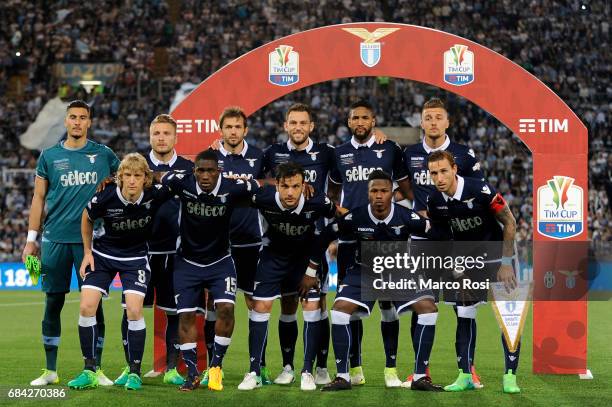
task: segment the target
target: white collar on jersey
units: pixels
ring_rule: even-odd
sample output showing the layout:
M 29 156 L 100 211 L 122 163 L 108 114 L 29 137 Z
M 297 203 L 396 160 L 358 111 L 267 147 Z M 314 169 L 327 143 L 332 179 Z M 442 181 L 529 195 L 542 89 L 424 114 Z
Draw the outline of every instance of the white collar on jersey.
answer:
M 308 138 L 308 143 L 304 151 L 307 153 L 309 153 L 312 148 L 314 144 L 311 138 Z M 289 139 L 287 142 L 287 147 L 289 151 L 290 151 L 297 149 L 293 145 Z
M 196 191 L 198 195 L 203 194 L 217 196 L 218 193 L 221 185 L 222 179 L 222 174 L 219 174 L 218 178 L 217 183 L 214 189 L 209 193 L 206 192 L 201 189 L 197 180 L 197 176 L 195 181 L 196 187 Z
M 116 189 L 117 194 L 121 202 L 125 205 L 136 205 L 140 204 L 144 196 L 144 189 L 141 193 L 139 197 L 135 202 L 131 202 L 124 198 L 122 194 L 121 190 L 119 186 L 117 186 Z
M 294 213 L 299 215 L 304 207 L 305 201 L 303 194 L 301 194 L 299 199 L 298 204 L 295 208 L 291 210 Z M 284 207 L 280 199 L 280 196 L 278 190 L 275 194 L 275 200 L 279 208 L 284 211 L 289 211 L 290 209 Z
M 371 210 L 371 206 L 372 205 L 368 204 L 368 213 L 373 223 L 378 224 L 383 223 L 387 224 L 392 220 L 394 213 L 394 205 L 393 202 L 391 205 L 391 209 L 389 215 L 383 220 L 376 218 L 373 214 Z
M 237 154 L 244 156 L 243 157 L 247 156 L 246 155 L 246 153 L 248 149 L 248 144 L 244 139 L 243 141 L 243 148 L 241 152 Z M 219 152 L 224 156 L 228 156 L 226 155 L 231 154 L 229 151 L 224 148 L 223 143 L 220 143 L 219 150 Z
M 149 157 L 152 163 L 157 166 L 162 165 L 167 165 L 171 167 L 174 165 L 177 160 L 178 156 L 175 149 L 174 151 L 173 149 L 173 155 L 171 159 L 167 162 L 164 162 L 158 159 L 155 155 L 152 149 L 149 154 Z
M 440 146 L 436 148 L 432 148 L 427 145 L 425 141 L 424 137 L 422 143 L 424 149 L 427 154 L 429 154 L 435 151 L 446 150 L 450 144 L 450 138 L 445 133 L 445 139 L 444 143 Z
M 352 145 L 355 149 L 366 146 L 366 147 L 371 148 L 374 143 L 375 143 L 375 139 L 373 135 L 371 133 L 370 137 L 366 143 L 360 143 L 356 140 L 354 136 L 352 136 L 350 141 Z
M 464 178 L 458 175 L 457 176 L 457 186 L 455 194 L 451 197 L 450 197 L 442 191 L 443 198 L 444 196 L 445 201 L 447 201 L 450 199 L 457 200 L 461 200 L 462 193 L 464 188 Z

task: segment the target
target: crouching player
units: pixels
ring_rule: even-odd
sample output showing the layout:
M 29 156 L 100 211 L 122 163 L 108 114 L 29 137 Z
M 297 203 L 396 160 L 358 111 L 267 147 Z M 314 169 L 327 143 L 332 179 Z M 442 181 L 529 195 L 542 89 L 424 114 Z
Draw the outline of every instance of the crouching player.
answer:
M 301 378 L 301 390 L 317 390 L 313 373 L 313 366 L 319 347 L 319 334 L 321 322 L 321 310 L 315 264 L 309 265 L 309 259 L 319 246 L 315 244 L 316 223 L 321 218 L 332 218 L 336 212 L 336 207 L 325 195 L 319 192 L 307 201 L 304 197 L 305 180 L 304 169 L 294 161 L 278 165 L 276 175 L 276 186 L 267 186 L 259 190 L 253 198 L 254 206 L 258 208 L 267 225 L 267 229 L 264 236 L 264 246 L 261 252 L 254 283 L 254 307 L 250 314 L 249 331 L 250 372 L 246 374 L 238 389 L 243 390 L 252 390 L 262 385 L 261 372 L 261 361 L 265 346 L 270 315 L 274 299 L 281 298 L 289 298 L 297 304 L 298 296 L 306 300 L 302 303 L 304 324 L 303 332 L 304 350 L 304 363 Z
M 392 202 L 393 190 L 393 179 L 382 170 L 374 170 L 368 178 L 368 192 L 369 204 L 355 208 L 327 228 L 324 240 L 333 239 L 334 234 L 349 233 L 355 236 L 360 244 L 367 241 L 407 241 L 412 234 L 427 236 L 430 228 L 428 221 L 416 213 Z M 352 314 L 363 313 L 370 314 L 375 301 L 362 299 L 362 290 L 367 289 L 362 284 L 361 247 L 358 246 L 355 264 L 347 269 L 346 276 L 340 284 L 331 313 L 332 325 L 332 341 L 336 359 L 337 375 L 333 381 L 324 387 L 322 391 L 348 390 L 352 387 L 349 374 L 349 352 L 352 340 L 349 325 Z M 412 338 L 415 351 L 415 368 L 411 390 L 434 391 L 442 391 L 441 386 L 435 385 L 426 374 L 426 369 L 433 344 L 438 311 L 434 301 L 434 296 L 430 289 L 416 290 L 407 290 L 402 295 L 402 301 L 392 301 L 399 314 L 412 309 L 418 316 L 417 326 Z
M 129 375 L 124 387 L 129 390 L 137 390 L 141 388 L 140 368 L 145 345 L 146 329 L 142 311 L 143 303 L 150 277 L 150 271 L 147 259 L 147 244 L 156 210 L 170 197 L 169 190 L 159 185 L 152 187 L 152 175 L 145 158 L 138 154 L 134 153 L 126 156 L 120 164 L 117 175 L 117 185 L 111 184 L 92 198 L 82 215 L 81 230 L 84 246 L 84 257 L 79 272 L 84 281 L 81 292 L 78 328 L 82 353 L 85 361 L 84 370 L 74 379 L 67 383 L 69 387 L 75 389 L 97 388 L 98 382 L 96 374 L 95 347 L 97 332 L 96 310 L 103 294 L 108 295 L 109 286 L 117 272 L 120 276 L 126 303 L 128 320 Z M 94 231 L 94 222 L 98 223 Z
M 432 222 L 444 222 L 450 230 L 453 241 L 469 241 L 473 249 L 486 246 L 486 242 L 500 242 L 499 246 L 491 248 L 489 243 L 487 247 L 489 254 L 485 269 L 479 271 L 481 281 L 490 276 L 493 281 L 502 281 L 508 291 L 516 287 L 516 278 L 512 265 L 512 260 L 516 227 L 516 222 L 508 206 L 502 196 L 490 185 L 480 179 L 457 176 L 457 167 L 453 154 L 446 151 L 436 151 L 429 156 L 427 164 L 437 191 L 428 197 L 427 208 L 428 214 Z M 452 384 L 445 387 L 445 391 L 461 391 L 475 389 L 469 365 L 470 355 L 470 348 L 467 343 L 459 343 L 457 347 L 457 359 L 460 371 L 456 381 Z M 515 352 L 511 352 L 502 334 L 502 342 L 505 359 L 505 373 L 503 377 L 503 392 L 508 393 L 519 393 L 520 389 L 516 382 L 516 378 L 520 349 L 520 343 Z M 472 318 L 475 318 L 475 308 L 479 301 L 459 304 L 468 309 L 473 309 Z

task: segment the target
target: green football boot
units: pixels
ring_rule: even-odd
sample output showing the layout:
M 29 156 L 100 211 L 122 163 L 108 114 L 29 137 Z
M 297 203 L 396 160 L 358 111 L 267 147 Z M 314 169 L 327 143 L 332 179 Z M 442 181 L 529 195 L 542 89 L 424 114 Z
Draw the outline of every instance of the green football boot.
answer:
M 178 372 L 176 368 L 174 368 L 165 372 L 163 380 L 163 383 L 168 384 L 177 385 L 181 386 L 184 382 L 184 379 Z
M 209 371 L 207 368 L 203 373 L 201 377 L 200 384 L 205 387 L 208 386 L 209 378 Z
M 503 377 L 503 391 L 504 393 L 513 394 L 520 393 L 521 391 L 517 384 L 517 380 L 516 375 L 511 372 L 511 370 L 508 370 L 506 374 Z
M 138 375 L 134 373 L 130 373 L 128 376 L 127 383 L 126 381 L 125 388 L 127 390 L 140 390 L 142 386 L 142 380 L 139 375 Z
M 128 380 L 129 371 L 129 367 L 127 365 L 123 370 L 119 377 L 114 381 L 114 385 L 121 386 L 125 386 Z
M 476 389 L 472 381 L 472 373 L 465 373 L 460 370 L 457 378 L 454 383 L 451 384 L 444 387 L 444 390 L 450 392 L 458 392 Z
M 83 389 L 92 389 L 98 387 L 98 380 L 95 372 L 85 369 L 78 376 L 72 380 L 68 382 L 69 388 L 82 390 Z
M 273 384 L 271 377 L 271 373 L 268 367 L 266 366 L 261 366 L 260 372 L 261 376 L 262 385 L 269 385 Z

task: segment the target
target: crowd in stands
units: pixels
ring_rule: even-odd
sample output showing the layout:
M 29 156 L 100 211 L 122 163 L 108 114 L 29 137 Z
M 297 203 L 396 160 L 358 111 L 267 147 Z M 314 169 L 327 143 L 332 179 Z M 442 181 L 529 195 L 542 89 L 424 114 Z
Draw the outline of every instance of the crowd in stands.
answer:
M 0 261 L 17 261 L 25 241 L 33 184 L 26 174 L 13 176 L 8 169 L 35 168 L 38 152 L 23 148 L 18 139 L 48 100 L 60 95 L 65 98 L 83 97 L 94 104 L 93 136 L 111 146 L 120 157 L 126 152 L 148 150 L 148 124 L 156 114 L 168 111 L 176 89 L 185 82 L 198 83 L 227 63 L 260 45 L 290 34 L 325 25 L 363 21 L 387 21 L 426 26 L 465 37 L 490 48 L 527 69 L 554 90 L 579 116 L 589 130 L 589 238 L 599 241 L 612 241 L 612 144 L 609 120 L 612 91 L 610 80 L 610 4 L 606 2 L 508 1 L 425 0 L 421 2 L 356 0 L 321 0 L 315 8 L 307 2 L 288 0 L 243 1 L 149 0 L 79 2 L 63 0 L 53 2 L 6 0 L 0 4 L 0 137 L 0 163 L 3 179 L 0 189 Z M 470 145 L 480 159 L 489 181 L 506 196 L 518 221 L 518 240 L 532 240 L 532 165 L 529 150 L 508 129 L 476 105 L 439 89 L 406 80 L 371 78 L 354 78 L 327 82 L 297 91 L 264 107 L 250 118 L 249 142 L 262 147 L 286 137 L 282 129 L 284 109 L 293 102 L 311 103 L 316 113 L 316 138 L 335 145 L 348 140 L 347 106 L 358 98 L 367 98 L 376 106 L 378 126 L 418 126 L 421 106 L 428 97 L 437 96 L 447 100 L 451 119 L 450 137 Z M 102 92 L 85 93 L 83 89 L 67 90 L 53 76 L 53 64 L 61 62 L 114 62 L 124 65 L 123 73 Z M 158 66 L 155 55 L 161 48 L 168 63 Z M 14 78 L 21 78 L 26 87 L 17 92 Z

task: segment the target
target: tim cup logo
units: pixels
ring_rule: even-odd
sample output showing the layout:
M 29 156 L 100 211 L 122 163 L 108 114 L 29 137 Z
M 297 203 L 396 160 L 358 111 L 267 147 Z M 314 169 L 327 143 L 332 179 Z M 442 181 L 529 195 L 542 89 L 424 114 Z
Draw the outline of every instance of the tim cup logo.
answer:
M 455 86 L 459 86 L 466 85 L 474 81 L 474 53 L 468 50 L 468 46 L 457 44 L 444 53 L 444 80 L 445 82 Z
M 538 188 L 538 232 L 543 235 L 556 239 L 564 239 L 578 235 L 583 231 L 583 188 L 574 185 L 574 178 L 563 176 L 553 176 L 545 185 Z
M 295 84 L 299 81 L 299 54 L 295 51 L 293 51 L 293 47 L 288 45 L 279 45 L 273 52 L 269 53 L 269 79 L 270 83 L 280 86 L 287 86 Z

